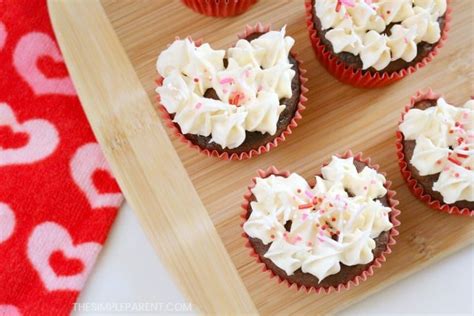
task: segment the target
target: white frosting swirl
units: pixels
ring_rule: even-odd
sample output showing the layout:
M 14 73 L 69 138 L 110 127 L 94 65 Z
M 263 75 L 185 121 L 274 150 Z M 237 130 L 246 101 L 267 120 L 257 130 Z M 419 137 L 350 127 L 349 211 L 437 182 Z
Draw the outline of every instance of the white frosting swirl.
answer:
M 249 42 L 244 39 L 239 40 L 234 47 L 229 49 L 227 53 L 228 65 L 225 69 L 223 61 L 226 54 L 225 50 L 213 50 L 207 43 L 198 47 L 190 40 L 177 40 L 158 56 L 157 70 L 164 79 L 162 86 L 155 89 L 160 96 L 161 102 L 168 112 L 175 115 L 173 120 L 179 125 L 183 134 L 188 133 L 205 136 L 211 136 L 211 141 L 217 143 L 223 148 L 236 148 L 245 141 L 246 131 L 276 134 L 278 118 L 286 106 L 280 104 L 280 99 L 292 97 L 291 83 L 295 73 L 287 57 L 295 40 L 285 35 L 285 27 L 280 31 L 270 31 Z M 205 91 L 214 88 L 219 100 L 204 98 Z
M 242 228 L 250 237 L 259 239 L 265 244 L 272 243 L 264 255 L 290 276 L 300 267 L 303 272 L 312 274 L 321 280 L 340 271 L 340 263 L 347 265 L 367 264 L 374 260 L 372 251 L 376 245 L 374 238 L 378 237 L 382 232 L 390 230 L 393 226 L 389 219 L 390 207 L 384 207 L 377 199 L 388 193 L 384 186 L 385 177 L 367 166 L 359 173 L 353 163 L 353 158 L 332 157 L 331 163 L 321 169 L 324 178 L 316 177 L 316 186 L 312 189 L 301 176 L 293 173 L 288 178 L 272 175 L 266 178 L 257 178 L 256 185 L 252 190 L 255 200 L 251 204 L 252 212 Z M 292 223 L 289 232 L 284 226 L 290 219 Z M 347 192 L 351 192 L 351 198 Z
M 440 98 L 435 106 L 423 110 L 415 109 L 410 109 L 399 127 L 406 140 L 415 140 L 416 144 L 410 162 L 419 172 L 421 176 L 439 174 L 438 180 L 433 183 L 433 190 L 440 192 L 445 203 L 451 204 L 463 200 L 474 202 L 474 101 L 470 100 L 461 107 L 455 107 L 447 103 L 444 99 Z
M 446 0 L 381 0 L 377 1 L 365 0 L 315 0 L 315 12 L 321 23 L 322 29 L 327 31 L 325 36 L 331 43 L 335 53 L 348 52 L 360 56 L 364 70 L 371 67 L 380 71 L 387 67 L 390 62 L 401 58 L 408 62 L 414 60 L 417 54 L 417 43 L 426 42 L 432 44 L 436 43 L 441 38 L 441 30 L 437 19 L 446 12 L 447 8 Z M 388 29 L 387 28 L 391 23 L 396 23 Z

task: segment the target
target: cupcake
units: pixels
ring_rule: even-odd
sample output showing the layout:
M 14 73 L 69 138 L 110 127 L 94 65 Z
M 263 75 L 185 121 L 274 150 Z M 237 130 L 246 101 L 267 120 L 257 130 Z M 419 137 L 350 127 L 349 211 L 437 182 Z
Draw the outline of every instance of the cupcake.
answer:
M 242 213 L 244 236 L 252 253 L 271 275 L 299 289 L 330 292 L 355 285 L 373 274 L 373 267 L 379 267 L 385 260 L 385 255 L 391 252 L 390 246 L 395 244 L 394 236 L 399 235 L 395 227 L 400 224 L 396 218 L 399 212 L 395 207 L 398 203 L 393 197 L 395 193 L 389 189 L 390 184 L 369 161 L 362 159 L 361 155 L 353 156 L 350 152 L 342 156 L 333 156 L 330 162 L 321 169 L 321 175 L 316 177 L 315 185 L 311 185 L 298 174 L 278 171 L 274 168 L 259 172 L 259 177 L 255 178 L 246 195 Z
M 474 100 L 468 100 L 463 106 L 457 107 L 447 103 L 445 99 L 431 92 L 418 94 L 406 109 L 399 127 L 397 146 L 400 165 L 404 177 L 413 193 L 434 208 L 450 213 L 468 215 L 474 215 Z
M 257 2 L 257 0 L 181 0 L 184 4 L 196 12 L 204 15 L 216 17 L 227 17 L 239 15 L 243 13 L 248 10 L 251 6 Z
M 306 100 L 302 94 L 306 91 L 303 84 L 306 80 L 302 75 L 301 63 L 291 51 L 295 39 L 285 35 L 285 27 L 280 31 L 270 31 L 268 27 L 258 25 L 254 28 L 248 27 L 235 46 L 226 50 L 215 50 L 208 44 L 199 44 L 189 39 L 177 40 L 158 56 L 157 69 L 160 77 L 156 91 L 164 111 L 165 118 L 182 140 L 210 156 L 216 156 L 226 159 L 245 159 L 269 150 L 274 147 L 288 135 L 300 117 L 300 111 L 304 109 L 302 103 Z
M 317 56 L 328 71 L 341 81 L 359 87 L 380 87 L 394 82 L 422 67 L 434 57 L 446 38 L 450 16 L 448 5 L 449 0 L 381 0 L 377 1 L 357 0 L 306 0 L 307 24 L 313 46 Z

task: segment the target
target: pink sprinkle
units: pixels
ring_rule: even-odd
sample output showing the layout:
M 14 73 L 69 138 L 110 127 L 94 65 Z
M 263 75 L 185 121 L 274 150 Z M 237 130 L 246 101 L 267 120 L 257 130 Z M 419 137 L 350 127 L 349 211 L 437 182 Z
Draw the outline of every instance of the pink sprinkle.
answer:
M 315 198 L 314 197 L 314 195 L 308 190 L 305 191 L 306 196 L 307 196 L 311 199 Z
M 351 7 L 354 7 L 355 5 L 354 0 L 339 0 L 339 2 L 343 5 Z
M 246 78 L 250 77 L 250 73 L 249 69 L 246 69 L 244 73 L 245 77 L 248 77 Z
M 365 187 L 362 189 L 367 190 L 368 189 L 367 186 L 363 186 Z
M 304 221 L 308 218 L 308 214 L 307 213 L 303 213 L 302 216 L 302 220 Z
M 404 38 L 404 43 L 407 44 L 408 44 L 408 40 L 405 36 Z
M 223 89 L 223 93 L 227 93 L 229 91 L 227 89 Z
M 370 182 L 371 184 L 375 184 L 376 183 L 375 180 L 372 179 Z
M 463 113 L 463 118 L 466 119 L 468 118 L 468 113 L 466 112 Z
M 196 109 L 200 109 L 202 106 L 202 102 L 201 104 L 200 102 L 196 104 L 195 107 Z
M 263 89 L 262 85 L 259 85 L 257 90 L 259 93 L 262 89 L 263 91 Z
M 224 78 L 219 81 L 220 84 L 226 84 L 233 83 L 234 81 L 234 79 L 229 77 L 228 78 Z
M 449 170 L 449 166 L 447 166 L 442 170 L 447 171 Z

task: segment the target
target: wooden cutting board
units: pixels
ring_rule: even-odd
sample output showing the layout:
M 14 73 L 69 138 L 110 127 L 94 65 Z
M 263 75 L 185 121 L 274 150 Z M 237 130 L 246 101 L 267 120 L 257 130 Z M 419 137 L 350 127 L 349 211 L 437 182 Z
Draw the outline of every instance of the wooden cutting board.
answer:
M 430 87 L 446 96 L 449 102 L 461 104 L 474 94 L 474 33 L 474 2 L 466 0 L 454 1 L 452 26 L 447 43 L 431 64 L 398 83 L 386 88 L 377 90 L 360 90 L 341 84 L 325 71 L 315 58 L 307 34 L 302 0 L 286 1 L 261 0 L 241 17 L 221 19 L 201 16 L 184 7 L 179 1 L 159 0 L 102 0 L 105 11 L 150 99 L 155 100 L 155 62 L 159 53 L 178 36 L 183 37 L 203 38 L 215 48 L 227 48 L 236 41 L 236 34 L 244 29 L 245 24 L 271 23 L 275 29 L 287 24 L 287 33 L 296 39 L 295 47 L 307 70 L 309 92 L 307 106 L 299 125 L 283 144 L 276 149 L 255 159 L 239 162 L 229 162 L 205 157 L 189 149 L 170 134 L 174 146 L 254 303 L 261 314 L 320 314 L 338 311 L 392 284 L 472 243 L 474 223 L 471 218 L 452 216 L 433 211 L 412 196 L 400 175 L 395 150 L 395 132 L 402 109 L 416 91 Z M 309 179 L 318 173 L 321 163 L 329 158 L 331 154 L 344 151 L 350 148 L 372 158 L 393 182 L 393 189 L 398 192 L 401 226 L 397 244 L 385 264 L 367 281 L 349 291 L 329 294 L 308 294 L 288 289 L 263 273 L 244 247 L 239 215 L 243 194 L 256 170 L 272 165 L 301 174 Z

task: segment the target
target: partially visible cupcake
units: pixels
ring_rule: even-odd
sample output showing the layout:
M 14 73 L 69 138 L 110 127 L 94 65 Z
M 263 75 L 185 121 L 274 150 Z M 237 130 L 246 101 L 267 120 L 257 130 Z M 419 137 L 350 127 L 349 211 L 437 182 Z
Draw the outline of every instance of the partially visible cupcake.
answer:
M 254 179 L 245 197 L 242 216 L 244 236 L 258 262 L 262 262 L 272 275 L 291 286 L 317 292 L 334 290 L 338 291 L 358 284 L 372 274 L 375 267 L 379 267 L 385 260 L 385 255 L 391 252 L 390 246 L 395 244 L 394 236 L 398 235 L 396 228 L 399 224 L 396 218 L 400 212 L 395 208 L 398 203 L 393 197 L 395 193 L 390 190 L 390 184 L 377 169 L 359 155 L 353 156 L 349 153 L 339 157 L 333 156 L 331 161 L 321 169 L 322 176 L 316 176 L 316 185 L 311 185 L 298 174 L 278 171 L 274 166 L 265 172 L 260 170 L 258 177 Z
M 306 0 L 307 24 L 313 46 L 317 56 L 328 71 L 341 81 L 359 87 L 381 87 L 400 79 L 422 67 L 434 57 L 446 38 L 450 17 L 449 0 L 381 0 L 377 1 L 357 0 Z
M 251 6 L 257 2 L 257 0 L 181 0 L 184 4 L 196 12 L 204 15 L 216 17 L 229 17 L 239 15 L 243 13 L 248 10 Z
M 159 95 L 160 101 L 165 110 L 165 115 L 171 126 L 183 141 L 207 154 L 227 159 L 244 159 L 265 152 L 278 145 L 291 131 L 304 108 L 302 104 L 305 100 L 303 94 L 307 89 L 302 85 L 306 80 L 302 75 L 301 63 L 291 51 L 295 39 L 285 35 L 285 27 L 280 31 L 270 31 L 268 27 L 258 25 L 254 28 L 248 27 L 235 46 L 227 50 L 213 50 L 209 44 L 197 44 L 189 39 L 177 40 L 161 53 L 157 61 L 157 69 L 161 77 L 156 90 Z
M 400 165 L 404 177 L 413 193 L 434 208 L 450 213 L 468 215 L 474 215 L 474 100 L 468 100 L 462 107 L 456 107 L 447 103 L 445 99 L 431 92 L 420 93 L 412 99 L 411 103 L 406 109 L 399 127 L 397 146 Z

